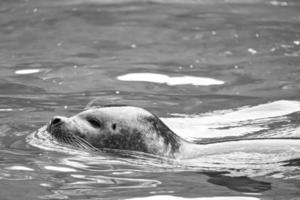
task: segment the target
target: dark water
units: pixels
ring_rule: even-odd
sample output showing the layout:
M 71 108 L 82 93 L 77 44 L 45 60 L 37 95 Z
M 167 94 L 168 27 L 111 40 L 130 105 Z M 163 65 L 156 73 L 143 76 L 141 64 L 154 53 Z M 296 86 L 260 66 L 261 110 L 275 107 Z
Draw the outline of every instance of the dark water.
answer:
M 0 194 L 0 199 L 123 199 L 146 197 L 152 199 L 209 198 L 218 197 L 228 199 L 300 199 L 300 134 L 300 67 L 300 2 L 296 0 L 284 1 L 256 0 L 232 0 L 144 1 L 72 0 L 1 0 L 0 5 Z M 142 106 L 164 118 L 165 122 L 181 136 L 202 143 L 250 138 L 250 142 L 223 143 L 215 148 L 222 151 L 187 161 L 172 161 L 139 154 L 109 153 L 94 154 L 60 147 L 37 138 L 32 133 L 47 123 L 53 115 L 71 116 L 91 105 L 99 105 L 112 103 Z M 240 150 L 241 145 L 250 151 L 244 154 Z M 134 73 L 149 73 L 143 75 Z

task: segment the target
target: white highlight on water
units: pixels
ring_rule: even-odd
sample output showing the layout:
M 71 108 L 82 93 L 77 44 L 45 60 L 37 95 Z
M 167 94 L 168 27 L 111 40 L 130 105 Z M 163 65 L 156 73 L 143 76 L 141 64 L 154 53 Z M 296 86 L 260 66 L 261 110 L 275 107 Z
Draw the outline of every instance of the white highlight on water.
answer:
M 34 169 L 23 166 L 10 166 L 12 167 L 8 167 L 5 169 L 12 170 L 27 171 L 34 171 Z
M 11 108 L 2 108 L 1 110 L 0 108 L 0 112 L 10 112 L 14 110 Z
M 24 75 L 38 73 L 42 70 L 40 69 L 24 69 L 22 70 L 17 70 L 16 69 L 15 74 L 21 75 Z
M 248 52 L 249 52 L 254 55 L 255 54 L 258 52 L 254 49 L 250 48 L 249 47 Z
M 65 167 L 51 166 L 45 166 L 44 168 L 48 170 L 54 171 L 65 172 L 76 172 L 77 170 L 70 168 Z
M 275 1 L 270 1 L 270 4 L 274 6 L 288 6 L 288 3 L 284 1 L 283 2 L 279 1 L 277 1 L 273 0 Z
M 204 77 L 188 76 L 181 76 L 171 77 L 167 75 L 162 74 L 150 73 L 131 73 L 123 75 L 117 77 L 118 80 L 125 81 L 138 81 L 145 82 L 162 83 L 173 86 L 174 85 L 184 85 L 188 84 L 200 86 L 219 85 L 221 85 L 225 83 L 224 81 L 218 80 L 211 78 Z

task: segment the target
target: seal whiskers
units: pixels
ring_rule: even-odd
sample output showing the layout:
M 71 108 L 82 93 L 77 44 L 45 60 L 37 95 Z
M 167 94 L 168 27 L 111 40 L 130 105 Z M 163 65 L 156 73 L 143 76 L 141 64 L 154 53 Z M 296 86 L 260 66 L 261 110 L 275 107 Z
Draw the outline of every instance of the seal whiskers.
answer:
M 74 141 L 78 146 L 87 150 L 90 150 L 97 151 L 98 149 L 94 147 L 94 146 L 84 139 L 77 136 L 76 136 L 72 139 L 74 139 Z
M 75 146 L 82 149 L 95 151 L 99 150 L 96 148 L 87 141 L 84 139 L 78 136 L 69 134 L 65 134 L 58 137 L 59 136 L 54 136 L 55 139 L 59 142 L 63 144 L 66 144 Z

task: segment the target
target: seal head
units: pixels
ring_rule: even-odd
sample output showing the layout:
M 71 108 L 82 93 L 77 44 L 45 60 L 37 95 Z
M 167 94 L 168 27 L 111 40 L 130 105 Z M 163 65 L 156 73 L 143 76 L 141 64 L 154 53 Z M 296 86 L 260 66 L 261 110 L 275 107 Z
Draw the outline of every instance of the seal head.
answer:
M 71 145 L 87 149 L 114 149 L 140 151 L 163 156 L 172 157 L 179 151 L 182 139 L 174 133 L 156 116 L 143 108 L 128 106 L 107 106 L 109 107 L 94 108 L 84 111 L 74 116 L 70 117 L 55 116 L 48 125 L 47 130 L 56 140 L 62 143 Z

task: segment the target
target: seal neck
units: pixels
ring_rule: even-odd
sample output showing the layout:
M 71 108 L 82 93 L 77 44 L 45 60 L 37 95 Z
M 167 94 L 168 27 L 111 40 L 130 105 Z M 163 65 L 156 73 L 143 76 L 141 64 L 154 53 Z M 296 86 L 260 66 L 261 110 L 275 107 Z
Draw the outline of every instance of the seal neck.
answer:
M 170 129 L 157 117 L 150 117 L 145 119 L 151 124 L 153 128 L 151 132 L 158 138 L 157 141 L 156 145 L 154 145 L 156 149 L 155 151 L 160 152 L 159 154 L 170 157 L 173 157 L 174 154 L 179 151 L 180 147 L 180 143 L 182 139 L 178 136 Z M 158 142 L 161 141 L 163 142 Z

